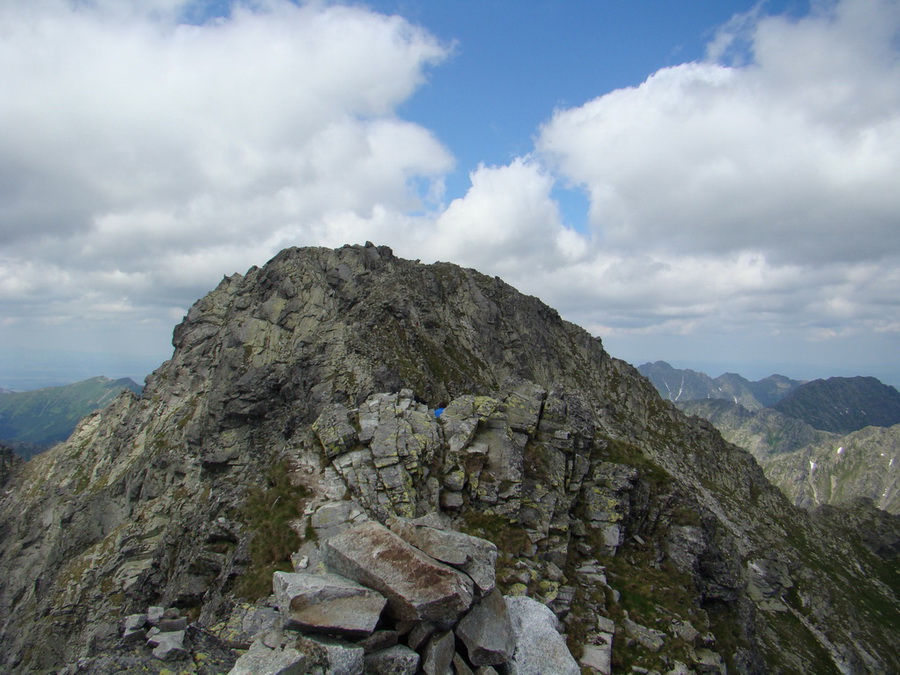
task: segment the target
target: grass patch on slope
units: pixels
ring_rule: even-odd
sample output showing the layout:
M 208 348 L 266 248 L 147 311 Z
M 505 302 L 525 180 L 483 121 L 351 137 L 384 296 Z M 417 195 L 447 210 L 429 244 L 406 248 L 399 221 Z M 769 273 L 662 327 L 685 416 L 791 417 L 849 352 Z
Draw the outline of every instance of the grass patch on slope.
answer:
M 290 465 L 285 459 L 270 467 L 263 485 L 250 488 L 239 516 L 251 533 L 251 539 L 249 544 L 250 564 L 238 581 L 234 592 L 239 596 L 252 601 L 270 595 L 272 587 L 272 574 L 276 571 L 293 571 L 290 555 L 299 548 L 302 540 L 291 524 L 301 518 L 306 500 L 311 494 L 306 487 L 293 485 L 290 478 Z

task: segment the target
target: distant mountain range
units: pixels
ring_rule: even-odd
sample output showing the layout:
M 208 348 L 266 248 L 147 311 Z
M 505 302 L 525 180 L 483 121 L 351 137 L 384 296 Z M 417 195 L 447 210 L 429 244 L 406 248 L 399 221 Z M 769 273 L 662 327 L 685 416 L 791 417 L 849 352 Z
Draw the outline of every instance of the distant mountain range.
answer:
M 806 381 L 795 380 L 776 374 L 755 382 L 750 381 L 740 375 L 733 373 L 726 373 L 714 378 L 704 373 L 688 369 L 676 369 L 663 360 L 652 363 L 646 363 L 638 367 L 638 371 L 649 379 L 663 397 L 676 403 L 705 399 L 727 399 L 739 404 L 751 412 L 774 404 Z
M 808 445 L 795 452 L 773 457 L 763 467 L 768 477 L 799 506 L 809 507 L 827 503 L 847 503 L 859 496 L 870 497 L 878 508 L 894 513 L 900 513 L 900 483 L 898 476 L 900 437 L 900 424 L 889 427 L 870 426 L 846 435 L 833 437 Z
M 792 391 L 771 407 L 791 417 L 804 420 L 816 429 L 838 433 L 849 433 L 870 426 L 885 427 L 900 423 L 900 393 L 893 387 L 884 384 L 874 377 L 835 378 L 816 380 L 805 384 Z
M 99 376 L 69 385 L 45 388 L 23 392 L 0 391 L 0 441 L 13 448 L 18 454 L 26 459 L 69 437 L 80 419 L 91 412 L 107 405 L 125 389 L 139 394 L 142 387 L 129 378 L 115 379 Z
M 878 508 L 900 514 L 900 392 L 872 377 L 833 378 L 802 383 L 777 374 L 758 382 L 750 382 L 738 375 L 728 374 L 714 379 L 703 373 L 676 369 L 664 362 L 643 364 L 637 369 L 650 379 L 660 393 L 686 412 L 709 420 L 727 440 L 750 451 L 761 465 L 768 478 L 800 506 L 808 508 L 831 503 L 848 503 L 859 497 L 871 499 Z M 769 403 L 764 407 L 754 390 L 769 392 L 762 398 Z M 686 400 L 686 394 L 703 393 L 699 399 Z

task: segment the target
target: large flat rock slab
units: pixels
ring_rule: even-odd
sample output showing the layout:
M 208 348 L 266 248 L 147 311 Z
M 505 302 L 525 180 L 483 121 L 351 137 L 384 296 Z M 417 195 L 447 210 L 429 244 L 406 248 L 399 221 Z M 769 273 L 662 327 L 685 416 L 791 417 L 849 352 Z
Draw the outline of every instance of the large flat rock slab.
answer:
M 315 632 L 337 633 L 350 636 L 362 636 L 371 634 L 374 630 L 387 601 L 382 594 L 336 574 L 315 574 L 275 572 L 273 576 L 273 589 L 280 613 L 292 627 Z
M 471 579 L 453 568 L 438 562 L 377 522 L 371 521 L 353 526 L 323 543 L 322 550 L 324 560 L 328 569 L 378 591 L 387 598 L 390 613 L 399 620 L 432 621 L 448 625 L 454 623 L 472 604 L 474 587 Z
M 498 553 L 496 545 L 487 540 L 462 533 L 441 525 L 436 518 L 423 517 L 413 521 L 401 518 L 392 518 L 388 524 L 391 530 L 409 543 L 436 559 L 459 569 L 472 578 L 481 594 L 489 594 L 495 586 L 495 567 Z

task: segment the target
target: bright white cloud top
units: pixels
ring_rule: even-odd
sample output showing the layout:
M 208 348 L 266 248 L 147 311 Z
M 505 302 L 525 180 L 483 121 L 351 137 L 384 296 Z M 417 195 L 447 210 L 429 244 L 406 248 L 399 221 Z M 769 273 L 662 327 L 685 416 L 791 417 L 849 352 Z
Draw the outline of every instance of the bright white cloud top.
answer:
M 549 107 L 504 162 L 459 166 L 478 149 L 454 146 L 465 133 L 441 136 L 458 100 L 439 100 L 442 79 L 473 45 L 474 35 L 436 37 L 440 27 L 358 5 L 278 0 L 233 3 L 34 0 L 0 5 L 0 353 L 0 385 L 73 379 L 97 374 L 142 376 L 169 355 L 171 329 L 190 305 L 225 275 L 263 263 L 284 246 L 384 242 L 406 257 L 449 260 L 500 276 L 603 337 L 612 354 L 635 361 L 665 358 L 683 367 L 730 368 L 758 377 L 777 369 L 795 378 L 867 373 L 900 385 L 900 4 L 891 0 L 817 2 L 801 16 L 782 16 L 736 1 L 736 15 L 708 38 L 707 56 L 649 71 L 645 81 Z M 440 121 L 413 103 L 426 92 L 444 107 Z M 567 205 L 573 194 L 587 196 L 584 214 Z M 469 173 L 470 185 L 448 192 L 458 174 Z M 510 117 L 527 101 L 509 100 Z M 594 2 L 581 11 L 603 12 Z

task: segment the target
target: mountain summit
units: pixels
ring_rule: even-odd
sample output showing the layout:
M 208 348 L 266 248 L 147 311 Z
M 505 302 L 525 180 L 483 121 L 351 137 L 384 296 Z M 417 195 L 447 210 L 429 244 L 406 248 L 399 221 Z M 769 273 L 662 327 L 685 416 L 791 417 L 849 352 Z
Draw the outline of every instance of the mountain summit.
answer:
M 0 510 L 0 662 L 7 673 L 85 666 L 145 658 L 120 637 L 124 619 L 155 605 L 176 608 L 192 622 L 193 640 L 209 639 L 233 649 L 268 649 L 247 633 L 254 618 L 275 612 L 265 606 L 275 569 L 321 571 L 334 561 L 320 545 L 370 520 L 396 526 L 424 515 L 497 545 L 496 582 L 505 597 L 527 595 L 552 609 L 574 655 L 588 672 L 639 667 L 650 670 L 757 673 L 790 672 L 847 673 L 900 670 L 896 521 L 865 504 L 814 516 L 792 506 L 765 478 L 750 454 L 724 441 L 708 422 L 683 415 L 629 365 L 606 354 L 600 342 L 533 297 L 524 296 L 499 279 L 445 263 L 425 265 L 395 257 L 389 248 L 368 245 L 284 250 L 262 268 L 227 277 L 195 305 L 174 332 L 174 356 L 149 377 L 141 397 L 124 392 L 111 406 L 84 419 L 69 440 L 10 472 Z M 474 671 L 473 653 L 454 655 Z M 191 672 L 210 672 L 195 656 Z

